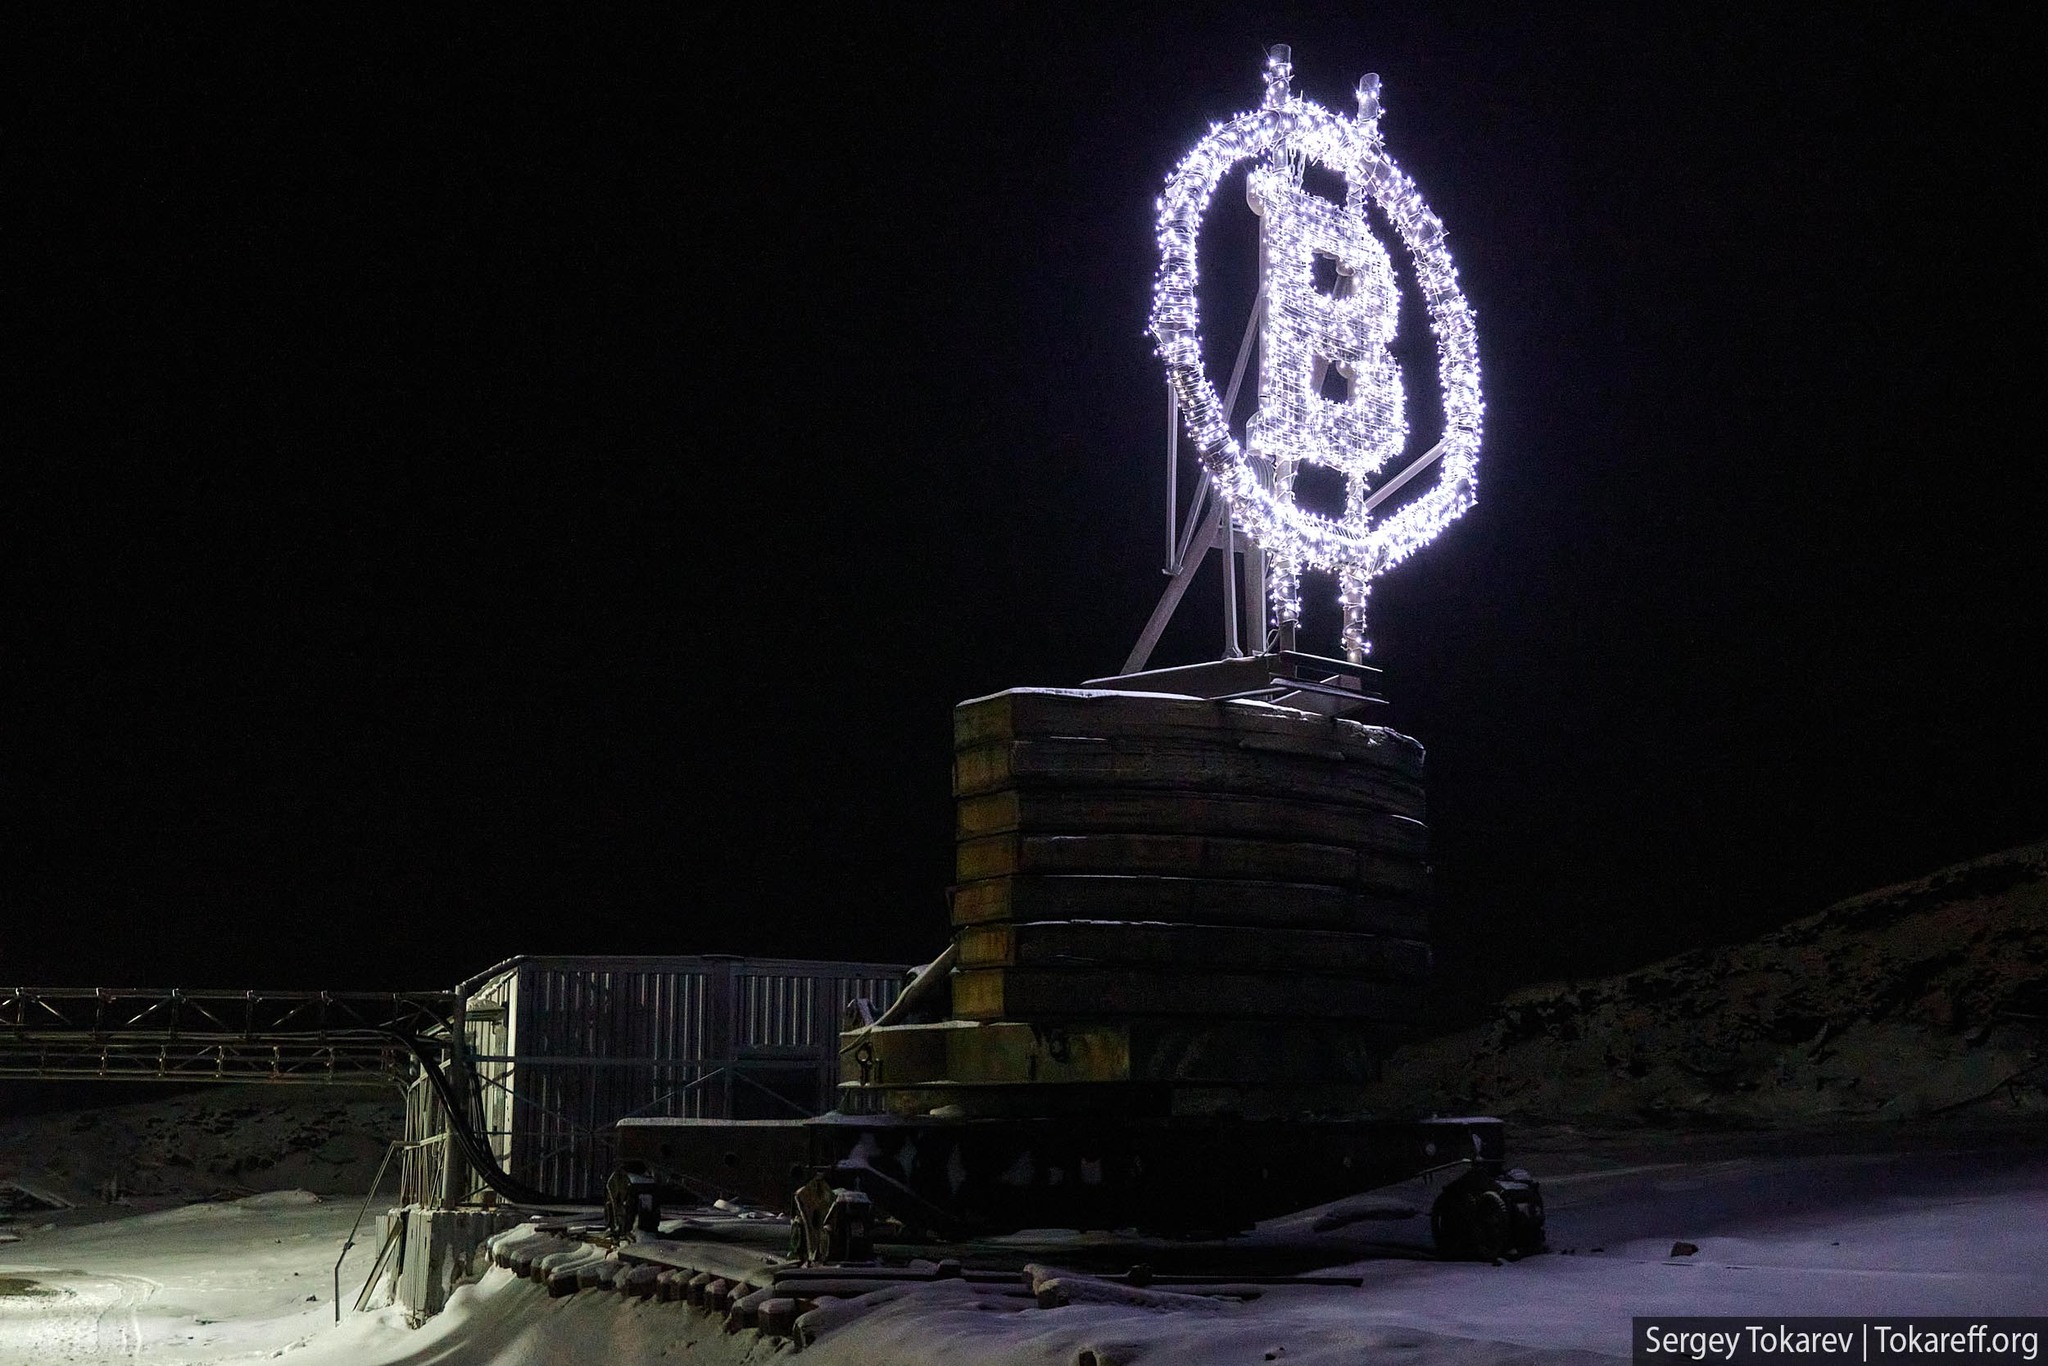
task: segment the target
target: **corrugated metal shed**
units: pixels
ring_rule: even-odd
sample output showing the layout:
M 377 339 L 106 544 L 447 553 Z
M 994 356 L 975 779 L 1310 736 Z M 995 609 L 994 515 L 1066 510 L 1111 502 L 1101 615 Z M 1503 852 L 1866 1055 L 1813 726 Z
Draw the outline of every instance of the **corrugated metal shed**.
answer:
M 708 956 L 518 957 L 458 987 L 483 1128 L 507 1173 L 531 1186 L 566 1194 L 597 1191 L 614 1164 L 613 1124 L 628 1116 L 763 1118 L 819 1113 L 831 1107 L 836 1081 L 836 1044 L 849 1002 L 865 997 L 880 1011 L 896 998 L 908 969 L 900 965 Z M 416 1142 L 441 1127 L 422 1085 L 417 1085 L 407 1121 Z M 429 1160 L 407 1173 L 417 1199 L 433 1188 Z

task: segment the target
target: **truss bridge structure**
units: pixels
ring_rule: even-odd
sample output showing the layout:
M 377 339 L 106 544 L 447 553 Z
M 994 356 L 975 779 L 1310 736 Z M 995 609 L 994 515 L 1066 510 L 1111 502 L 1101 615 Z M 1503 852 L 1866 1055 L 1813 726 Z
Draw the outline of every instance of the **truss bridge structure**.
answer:
M 0 987 L 0 1079 L 69 1079 L 252 1082 L 311 1084 L 407 1084 L 420 1049 L 445 1044 L 457 1000 L 453 992 L 363 992 L 157 989 L 66 987 Z

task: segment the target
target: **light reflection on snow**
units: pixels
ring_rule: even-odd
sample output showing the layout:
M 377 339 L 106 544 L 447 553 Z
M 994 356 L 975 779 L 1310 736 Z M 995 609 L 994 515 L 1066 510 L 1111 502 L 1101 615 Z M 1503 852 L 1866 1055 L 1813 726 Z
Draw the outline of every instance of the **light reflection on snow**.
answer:
M 1370 1348 L 1400 1349 L 1409 1365 L 1623 1357 L 1631 1314 L 2022 1314 L 2048 1311 L 2048 1158 L 2010 1148 L 1903 1155 L 1720 1159 L 1685 1164 L 1641 1159 L 1557 1179 L 1549 1199 L 1554 1254 L 1500 1267 L 1365 1255 L 1418 1220 L 1383 1196 L 1317 1234 L 1317 1210 L 1262 1226 L 1251 1243 L 1320 1246 L 1361 1288 L 1271 1287 L 1256 1301 L 1195 1315 L 1110 1302 L 1041 1310 L 998 1286 L 939 1281 L 839 1304 L 833 1328 L 802 1354 L 806 1366 L 956 1362 L 1070 1366 L 1086 1348 L 1193 1366 L 1272 1359 L 1294 1366 L 1349 1364 Z M 643 1359 L 755 1363 L 789 1351 L 748 1333 L 731 1334 L 687 1307 L 591 1291 L 559 1300 L 499 1269 L 455 1294 L 448 1312 L 412 1331 L 397 1310 L 357 1314 L 333 1328 L 326 1273 L 353 1211 L 338 1204 L 294 1207 L 202 1206 L 31 1236 L 0 1249 L 0 1366 L 100 1360 L 212 1363 L 283 1353 L 287 1366 L 455 1366 L 456 1362 L 603 1366 Z M 343 1280 L 351 1297 L 369 1261 L 365 1252 Z M 1667 1254 L 1679 1237 L 1701 1250 L 1677 1263 Z

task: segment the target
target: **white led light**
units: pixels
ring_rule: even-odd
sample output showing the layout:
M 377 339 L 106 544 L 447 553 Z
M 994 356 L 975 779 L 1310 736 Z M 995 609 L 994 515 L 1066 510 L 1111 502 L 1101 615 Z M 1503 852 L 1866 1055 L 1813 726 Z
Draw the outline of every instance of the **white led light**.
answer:
M 1346 650 L 1366 651 L 1365 610 L 1371 581 L 1420 548 L 1474 503 L 1483 411 L 1474 319 L 1460 291 L 1440 222 L 1387 153 L 1380 132 L 1379 81 L 1370 75 L 1359 84 L 1357 116 L 1342 118 L 1292 93 L 1287 50 L 1278 47 L 1267 62 L 1265 105 L 1214 128 L 1174 169 L 1159 202 L 1160 267 L 1150 323 L 1188 434 L 1238 526 L 1267 554 L 1269 592 L 1277 621 L 1298 622 L 1303 569 L 1328 569 L 1338 577 Z M 1201 361 L 1196 246 L 1202 217 L 1226 173 L 1252 158 L 1246 197 L 1262 220 L 1264 311 L 1257 409 L 1240 444 Z M 1366 214 L 1376 204 L 1407 250 L 1436 345 L 1443 424 L 1434 482 L 1380 520 L 1372 518 L 1373 477 L 1399 464 L 1409 433 L 1401 375 L 1390 352 L 1401 300 L 1391 260 Z M 1329 518 L 1295 504 L 1294 475 L 1304 463 L 1336 470 L 1346 482 L 1345 510 Z M 1337 205 L 1302 188 L 1303 169 L 1312 162 L 1344 178 L 1346 201 Z M 1339 287 L 1327 293 L 1316 282 L 1317 257 L 1332 261 Z M 1323 393 L 1328 368 L 1344 377 L 1344 398 Z

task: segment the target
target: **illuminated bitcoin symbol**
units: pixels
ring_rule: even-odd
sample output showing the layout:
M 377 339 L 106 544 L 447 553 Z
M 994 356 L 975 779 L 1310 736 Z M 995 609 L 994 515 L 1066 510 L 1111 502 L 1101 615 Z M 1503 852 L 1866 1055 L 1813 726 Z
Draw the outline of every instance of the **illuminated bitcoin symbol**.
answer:
M 1216 128 L 1180 162 L 1161 195 L 1158 228 L 1162 256 L 1151 323 L 1186 430 L 1237 526 L 1265 552 L 1274 618 L 1290 628 L 1300 617 L 1300 574 L 1310 568 L 1335 573 L 1344 610 L 1344 645 L 1354 657 L 1365 651 L 1365 604 L 1371 581 L 1421 547 L 1474 503 L 1482 418 L 1475 328 L 1444 241 L 1442 225 L 1387 153 L 1379 129 L 1378 78 L 1361 81 L 1357 117 L 1343 118 L 1292 93 L 1288 50 L 1275 47 L 1267 65 L 1265 105 Z M 1197 297 L 1196 247 L 1202 216 L 1225 174 L 1248 159 L 1247 198 L 1262 220 L 1262 350 L 1257 409 L 1239 440 L 1203 364 Z M 1391 354 L 1401 297 L 1390 256 L 1373 231 L 1367 210 L 1376 208 L 1404 245 L 1434 340 L 1444 425 L 1437 444 L 1410 458 L 1402 378 Z M 1338 471 L 1346 489 L 1342 512 L 1324 515 L 1295 503 L 1295 477 L 1304 464 Z M 1342 177 L 1343 202 L 1323 198 L 1302 184 L 1310 164 Z M 1434 466 L 1436 478 L 1425 486 L 1415 478 Z
M 1246 427 L 1246 448 L 1275 462 L 1308 461 L 1358 477 L 1374 474 L 1404 449 L 1407 433 L 1401 378 L 1387 347 L 1394 337 L 1399 298 L 1389 257 L 1359 212 L 1302 189 L 1284 169 L 1257 167 L 1248 178 L 1248 200 L 1263 220 L 1265 298 L 1258 411 Z M 1341 379 L 1343 394 L 1329 397 L 1331 371 Z

